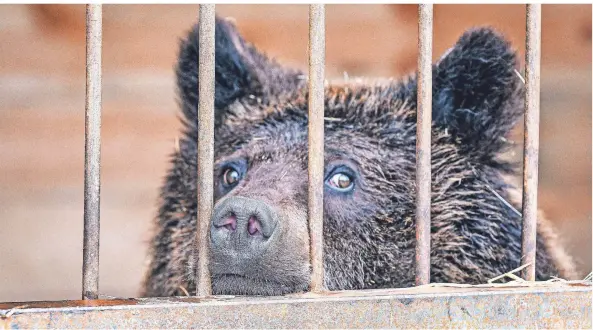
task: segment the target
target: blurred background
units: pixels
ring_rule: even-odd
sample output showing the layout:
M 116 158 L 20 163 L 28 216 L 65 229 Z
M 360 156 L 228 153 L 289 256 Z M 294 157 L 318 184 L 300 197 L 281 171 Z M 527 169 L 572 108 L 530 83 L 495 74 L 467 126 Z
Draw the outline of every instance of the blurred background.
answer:
M 81 293 L 83 198 L 85 63 L 85 5 L 0 5 L 0 301 L 80 299 Z M 198 5 L 103 5 L 103 94 L 100 292 L 107 296 L 136 297 L 142 275 L 151 222 L 156 213 L 156 199 L 179 128 L 173 71 L 179 40 L 196 21 Z M 543 5 L 541 105 L 541 144 L 539 204 L 553 222 L 583 275 L 591 271 L 591 116 L 592 112 L 591 5 Z M 350 76 L 383 77 L 403 75 L 415 70 L 417 51 L 417 5 L 328 5 L 326 9 L 327 52 L 327 78 L 342 78 L 345 71 Z M 305 5 L 218 5 L 218 15 L 233 17 L 244 37 L 281 62 L 307 70 L 308 10 Z M 525 7 L 521 5 L 436 5 L 434 23 L 434 59 L 438 58 L 466 29 L 476 25 L 492 25 L 504 33 L 524 57 Z M 514 135 L 521 147 L 521 126 Z M 513 155 L 517 159 L 522 154 L 519 148 Z

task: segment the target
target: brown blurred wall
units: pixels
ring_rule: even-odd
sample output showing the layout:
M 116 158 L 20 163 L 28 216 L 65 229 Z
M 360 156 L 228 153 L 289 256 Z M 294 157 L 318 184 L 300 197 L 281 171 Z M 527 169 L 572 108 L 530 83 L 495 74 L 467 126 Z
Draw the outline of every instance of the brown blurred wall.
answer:
M 85 40 L 84 33 L 84 5 L 0 5 L 0 219 L 0 301 L 79 298 L 81 289 L 84 127 Z M 101 294 L 128 297 L 136 295 L 142 275 L 145 249 L 158 191 L 178 129 L 173 70 L 179 39 L 195 21 L 198 5 L 104 5 L 102 168 L 101 233 Z M 539 204 L 552 220 L 583 273 L 591 272 L 591 5 L 544 5 L 542 37 L 542 88 L 541 147 Z M 411 5 L 327 5 L 327 78 L 339 78 L 345 75 L 375 77 L 399 76 L 415 69 L 418 7 Z M 233 17 L 245 38 L 284 63 L 306 70 L 307 28 L 307 7 L 300 5 L 218 5 L 219 15 Z M 464 30 L 476 25 L 493 25 L 507 35 L 522 54 L 525 35 L 525 8 L 520 5 L 436 5 L 434 25 L 434 59 L 438 58 Z M 515 137 L 520 139 L 521 127 Z

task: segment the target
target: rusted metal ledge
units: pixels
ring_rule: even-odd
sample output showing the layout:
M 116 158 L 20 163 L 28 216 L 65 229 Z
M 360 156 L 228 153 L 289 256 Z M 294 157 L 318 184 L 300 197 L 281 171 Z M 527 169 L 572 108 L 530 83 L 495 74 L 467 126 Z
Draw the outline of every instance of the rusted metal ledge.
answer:
M 528 4 L 526 10 L 526 65 L 525 78 L 526 84 L 525 107 L 523 182 L 523 199 L 522 212 L 523 216 L 522 233 L 522 264 L 527 266 L 522 272 L 522 277 L 526 280 L 535 281 L 536 255 L 537 213 L 538 169 L 539 141 L 540 101 L 540 70 L 541 48 L 541 4 Z
M 418 39 L 418 71 L 417 94 L 417 130 L 416 153 L 416 248 L 415 252 L 416 276 L 416 285 L 422 285 L 430 283 L 430 259 L 431 203 L 431 139 L 432 117 L 432 43 L 433 21 L 433 4 L 419 4 Z
M 97 299 L 99 283 L 99 248 L 100 226 L 100 189 L 101 115 L 101 89 L 102 79 L 101 74 L 102 28 L 102 6 L 98 4 L 88 4 L 86 10 L 86 88 L 85 111 L 85 155 L 84 178 L 84 217 L 82 284 L 82 299 Z
M 518 288 L 478 288 L 420 287 L 413 289 L 328 292 L 321 294 L 306 294 L 270 298 L 220 297 L 200 298 L 194 297 L 172 298 L 28 303 L 0 304 L 0 325 L 8 329 L 31 328 L 394 328 L 571 328 L 580 329 L 591 328 L 592 311 L 591 306 L 592 291 L 589 285 L 577 286 L 524 287 Z
M 198 157 L 197 168 L 197 192 L 197 223 L 196 244 L 198 256 L 198 261 L 196 273 L 197 281 L 196 292 L 198 296 L 207 296 L 211 294 L 211 284 L 209 268 L 209 253 L 208 238 L 213 206 L 214 166 L 214 119 L 215 71 L 215 4 L 201 4 L 199 9 L 199 80 L 198 129 L 197 153 Z
M 324 76 L 325 54 L 325 15 L 324 4 L 314 4 L 309 7 L 309 68 L 308 125 L 308 208 L 310 243 L 311 277 L 311 291 L 319 292 L 324 290 L 323 247 L 323 205 L 324 173 Z

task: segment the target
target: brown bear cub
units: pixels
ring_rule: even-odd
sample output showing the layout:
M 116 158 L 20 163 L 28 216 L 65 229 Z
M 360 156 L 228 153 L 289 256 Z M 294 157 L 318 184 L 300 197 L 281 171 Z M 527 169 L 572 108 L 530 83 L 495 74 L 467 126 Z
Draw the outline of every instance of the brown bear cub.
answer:
M 216 26 L 215 81 L 215 202 L 209 237 L 213 294 L 277 295 L 308 290 L 310 273 L 307 213 L 307 78 L 302 72 L 285 68 L 267 57 L 241 38 L 233 25 L 218 17 Z M 433 67 L 431 282 L 479 284 L 521 265 L 521 217 L 503 199 L 510 200 L 512 187 L 502 179 L 518 167 L 499 157 L 511 144 L 504 138 L 522 116 L 524 87 L 516 69 L 517 58 L 507 41 L 489 28 L 468 30 Z M 325 118 L 324 249 L 325 283 L 330 290 L 406 287 L 414 285 L 415 223 L 416 78 L 411 76 L 404 80 L 391 80 L 373 84 L 351 83 L 327 86 L 325 94 Z M 183 295 L 182 287 L 194 293 L 197 190 L 198 29 L 196 25 L 181 45 L 176 73 L 185 129 L 163 187 L 143 292 L 144 296 Z M 573 278 L 574 267 L 547 223 L 540 218 L 537 245 L 537 280 L 545 280 L 553 276 Z

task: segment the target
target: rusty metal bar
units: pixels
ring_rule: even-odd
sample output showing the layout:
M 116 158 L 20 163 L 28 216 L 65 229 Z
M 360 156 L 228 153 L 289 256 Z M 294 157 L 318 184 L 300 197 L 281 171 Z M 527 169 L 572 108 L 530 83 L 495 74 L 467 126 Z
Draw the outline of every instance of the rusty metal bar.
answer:
M 112 328 L 241 328 L 398 328 L 435 329 L 452 328 L 548 328 L 590 329 L 592 324 L 591 286 L 546 287 L 500 288 L 496 289 L 474 288 L 469 289 L 438 287 L 425 289 L 421 287 L 405 290 L 374 290 L 295 295 L 290 297 L 232 297 L 218 297 L 202 298 L 192 297 L 54 302 L 0 304 L 0 328 L 12 329 L 27 328 L 57 328 L 61 329 Z
M 208 244 L 209 226 L 212 214 L 213 202 L 214 171 L 213 167 L 214 157 L 214 105 L 215 83 L 215 4 L 201 4 L 199 8 L 199 91 L 198 118 L 198 140 L 197 193 L 198 199 L 197 204 L 197 232 L 196 237 L 198 258 L 197 269 L 197 296 L 207 296 L 211 294 L 211 284 L 209 266 L 209 248 Z
M 323 206 L 324 172 L 324 76 L 325 54 L 325 7 L 321 4 L 312 4 L 309 9 L 309 85 L 308 108 L 309 113 L 308 124 L 308 207 L 310 238 L 310 257 L 312 270 L 310 287 L 312 292 L 319 292 L 324 290 L 323 245 Z
M 419 4 L 419 13 L 418 40 L 419 44 L 418 63 L 417 119 L 416 164 L 416 186 L 417 190 L 416 203 L 416 285 L 428 284 L 430 280 L 430 243 L 431 217 L 431 135 L 432 113 L 432 42 L 433 20 L 433 4 Z
M 98 4 L 88 4 L 86 8 L 86 81 L 85 118 L 85 151 L 84 204 L 84 223 L 82 285 L 82 299 L 97 299 L 99 283 L 99 250 L 100 228 L 100 166 L 101 138 L 100 134 L 101 126 L 101 101 L 102 93 L 101 89 L 102 79 L 101 75 L 102 29 L 102 6 Z
M 526 66 L 525 79 L 526 83 L 525 108 L 523 182 L 523 201 L 522 212 L 523 216 L 522 239 L 522 265 L 529 265 L 522 272 L 522 277 L 529 281 L 535 281 L 536 244 L 537 226 L 537 205 L 539 137 L 540 103 L 540 69 L 541 47 L 541 4 L 527 4 L 526 24 Z

